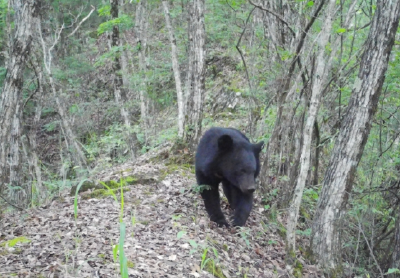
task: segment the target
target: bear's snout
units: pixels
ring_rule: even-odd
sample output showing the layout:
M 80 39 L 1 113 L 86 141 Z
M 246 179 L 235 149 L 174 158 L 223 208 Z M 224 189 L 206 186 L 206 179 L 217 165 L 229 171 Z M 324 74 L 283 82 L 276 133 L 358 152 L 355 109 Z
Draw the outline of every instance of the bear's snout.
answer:
M 243 192 L 249 194 L 250 194 L 254 192 L 255 190 L 255 188 L 253 187 L 251 188 L 249 188 L 245 191 L 247 192 Z
M 239 187 L 241 188 L 239 189 L 243 192 L 242 193 L 246 194 L 250 194 L 254 192 L 256 188 L 255 189 L 255 184 L 248 185 L 248 184 L 244 186 Z

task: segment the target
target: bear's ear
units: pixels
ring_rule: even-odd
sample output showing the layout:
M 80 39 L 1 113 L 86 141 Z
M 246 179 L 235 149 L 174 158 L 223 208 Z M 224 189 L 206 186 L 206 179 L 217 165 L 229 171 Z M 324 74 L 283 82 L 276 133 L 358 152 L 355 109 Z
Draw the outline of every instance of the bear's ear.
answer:
M 258 143 L 253 145 L 254 147 L 254 149 L 256 153 L 260 153 L 261 151 L 264 147 L 264 141 L 262 141 Z
M 232 138 L 228 135 L 223 135 L 218 138 L 218 148 L 223 151 L 227 151 L 232 149 L 233 147 L 233 142 Z

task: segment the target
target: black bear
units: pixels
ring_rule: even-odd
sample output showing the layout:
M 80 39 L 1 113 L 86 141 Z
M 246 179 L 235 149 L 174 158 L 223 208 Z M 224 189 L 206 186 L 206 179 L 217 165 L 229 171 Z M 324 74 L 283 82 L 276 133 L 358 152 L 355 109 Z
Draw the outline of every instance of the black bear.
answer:
M 222 182 L 224 192 L 232 209 L 234 209 L 233 226 L 244 226 L 252 208 L 253 198 L 253 193 L 255 190 L 255 179 L 258 175 L 260 170 L 259 154 L 263 148 L 264 142 L 260 142 L 256 144 L 252 144 L 246 136 L 238 130 L 231 128 L 225 128 L 213 127 L 205 132 L 199 143 L 196 154 L 195 161 L 195 167 L 196 177 L 198 185 L 208 185 L 210 188 L 202 190 L 201 195 L 204 200 L 205 206 L 211 220 L 215 222 L 220 226 L 230 227 L 221 210 L 218 186 Z

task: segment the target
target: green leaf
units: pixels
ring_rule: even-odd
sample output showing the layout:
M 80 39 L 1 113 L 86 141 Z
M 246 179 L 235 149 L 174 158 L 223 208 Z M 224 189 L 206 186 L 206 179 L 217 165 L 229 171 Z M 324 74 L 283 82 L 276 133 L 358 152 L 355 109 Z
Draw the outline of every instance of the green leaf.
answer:
M 343 33 L 344 33 L 348 30 L 344 28 L 340 28 L 336 30 L 336 33 L 340 34 Z
M 314 5 L 314 1 L 308 1 L 307 4 L 308 7 L 312 7 Z
M 76 113 L 78 110 L 78 106 L 75 104 L 73 105 L 69 108 L 69 112 L 72 114 Z
M 386 274 L 400 273 L 400 270 L 397 268 L 389 268 Z
M 110 12 L 111 8 L 110 5 L 105 5 L 105 6 L 98 9 L 99 16 L 110 16 Z
M 121 222 L 120 225 L 120 236 L 118 248 L 119 254 L 120 269 L 120 273 L 122 278 L 128 278 L 127 259 L 124 252 L 124 247 L 125 231 L 126 231 L 124 222 Z
M 114 262 L 116 262 L 118 257 L 117 258 L 118 254 L 118 245 L 113 245 L 113 249 L 112 247 L 113 251 L 113 256 Z
M 197 241 L 191 240 L 189 240 L 189 244 L 194 248 L 197 248 L 198 246 L 199 245 L 195 242 Z
M 186 231 L 179 231 L 177 235 L 177 239 L 179 239 L 183 237 L 186 233 Z
M 78 193 L 80 189 L 83 184 L 87 179 L 82 179 L 84 180 L 81 180 L 76 189 L 74 201 L 74 214 L 76 220 L 78 216 Z

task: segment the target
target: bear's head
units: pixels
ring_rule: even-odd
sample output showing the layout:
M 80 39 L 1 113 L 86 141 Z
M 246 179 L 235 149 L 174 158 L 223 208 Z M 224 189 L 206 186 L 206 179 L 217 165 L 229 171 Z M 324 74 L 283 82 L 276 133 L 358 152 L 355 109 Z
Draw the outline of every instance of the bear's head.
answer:
M 235 138 L 235 140 L 229 135 L 223 135 L 218 138 L 218 148 L 220 153 L 219 166 L 219 171 L 221 176 L 234 186 L 240 189 L 245 194 L 250 194 L 254 192 L 256 188 L 256 184 L 255 179 L 258 175 L 260 170 L 259 155 L 265 143 L 262 141 L 256 144 L 252 144 L 245 138 Z

